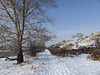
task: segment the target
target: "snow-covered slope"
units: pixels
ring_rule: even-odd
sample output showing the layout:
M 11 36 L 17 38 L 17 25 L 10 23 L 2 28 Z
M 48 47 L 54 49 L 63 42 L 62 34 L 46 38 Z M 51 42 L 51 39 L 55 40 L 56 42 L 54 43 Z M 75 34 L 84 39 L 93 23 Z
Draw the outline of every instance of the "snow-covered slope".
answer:
M 62 58 L 51 55 L 49 51 L 47 50 L 44 51 L 46 52 L 42 52 L 38 54 L 36 59 L 32 58 L 30 58 L 28 63 L 23 63 L 19 65 L 14 64 L 17 62 L 15 61 L 5 61 L 5 58 L 0 58 L 0 75 L 100 75 L 100 62 L 98 61 L 93 61 L 86 58 L 89 55 L 84 54 L 80 55 L 77 57 L 72 58 L 70 57 L 66 57 Z
M 69 50 L 74 49 L 78 49 L 82 47 L 95 47 L 96 45 L 97 39 L 100 39 L 100 30 L 99 32 L 95 32 L 91 34 L 91 36 L 82 37 L 78 37 L 71 40 L 65 41 L 63 41 L 59 43 L 53 45 L 50 47 L 55 47 L 64 48 Z

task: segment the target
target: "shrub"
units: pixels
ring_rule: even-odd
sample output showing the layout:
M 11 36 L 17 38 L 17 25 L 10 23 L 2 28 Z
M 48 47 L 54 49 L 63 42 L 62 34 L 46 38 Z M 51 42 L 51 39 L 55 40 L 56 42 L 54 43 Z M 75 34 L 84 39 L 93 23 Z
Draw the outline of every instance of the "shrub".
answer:
M 95 61 L 98 60 L 100 60 L 100 49 L 95 49 L 91 54 L 91 56 L 89 58 Z
M 35 57 L 38 52 L 41 52 L 45 50 L 45 46 L 43 45 L 41 45 L 41 43 L 34 41 L 32 42 L 30 42 L 29 50 L 29 54 L 33 57 Z

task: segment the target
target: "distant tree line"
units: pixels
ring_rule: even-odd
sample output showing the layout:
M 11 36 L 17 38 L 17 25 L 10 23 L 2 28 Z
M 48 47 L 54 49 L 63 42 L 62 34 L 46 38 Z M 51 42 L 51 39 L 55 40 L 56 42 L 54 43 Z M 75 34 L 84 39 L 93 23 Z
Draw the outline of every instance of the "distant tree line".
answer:
M 76 34 L 71 36 L 72 38 L 83 37 L 83 34 L 81 33 L 76 33 Z

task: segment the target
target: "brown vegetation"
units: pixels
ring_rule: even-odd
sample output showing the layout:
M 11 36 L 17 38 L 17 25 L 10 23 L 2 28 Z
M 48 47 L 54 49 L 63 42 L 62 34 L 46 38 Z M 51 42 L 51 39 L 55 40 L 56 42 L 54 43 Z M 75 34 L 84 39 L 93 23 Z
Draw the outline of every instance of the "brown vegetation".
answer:
M 66 50 L 66 48 L 64 49 L 65 48 L 60 49 L 56 48 L 47 48 L 50 50 L 51 54 L 58 56 L 63 56 L 76 55 L 77 56 L 83 53 L 87 54 L 91 54 L 94 50 L 94 48 L 92 48 L 88 47 L 88 48 L 85 47 L 83 48 L 78 49 Z
M 92 52 L 88 58 L 94 60 L 94 61 L 99 60 L 100 62 L 100 49 L 94 49 L 94 51 Z
M 100 62 L 100 48 L 93 48 L 87 47 L 89 48 L 83 47 L 79 49 L 77 49 L 67 50 L 63 48 L 64 49 L 51 48 L 47 48 L 50 50 L 51 54 L 58 56 L 62 56 L 62 57 L 66 56 L 70 56 L 74 55 L 77 56 L 84 53 L 85 54 L 89 54 L 91 55 L 86 58 L 96 61 L 97 60 L 99 60 Z

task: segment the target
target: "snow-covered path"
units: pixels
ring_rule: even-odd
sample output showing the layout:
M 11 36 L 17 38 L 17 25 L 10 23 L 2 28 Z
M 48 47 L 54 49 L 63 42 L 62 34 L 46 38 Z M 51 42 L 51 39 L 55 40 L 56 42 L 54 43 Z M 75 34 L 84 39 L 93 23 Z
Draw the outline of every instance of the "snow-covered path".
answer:
M 45 64 L 46 65 L 44 65 L 42 70 L 44 71 L 39 74 L 44 75 L 100 75 L 100 62 L 98 61 L 94 61 L 86 59 L 86 56 L 88 56 L 84 54 L 74 58 L 68 57 L 70 58 L 64 57 L 66 58 L 61 58 L 51 55 L 49 51 L 47 49 L 45 52 L 38 54 L 39 58 L 39 59 L 43 61 L 44 59 Z
M 47 49 L 45 52 L 38 54 L 39 58 L 39 59 L 43 59 L 45 63 L 43 70 L 44 72 L 40 74 L 47 75 L 71 75 L 70 71 L 71 73 L 70 69 L 68 69 L 65 63 L 66 62 L 64 62 L 59 58 L 50 54 L 50 53 Z
M 5 61 L 3 57 L 2 60 L 0 57 L 0 75 L 100 75 L 100 62 L 98 61 L 94 61 L 87 59 L 86 58 L 87 55 L 85 54 L 83 54 L 77 57 L 72 58 L 70 57 L 66 57 L 62 58 L 51 55 L 49 51 L 47 50 L 44 51 L 46 52 L 42 52 L 37 55 L 37 59 L 31 58 L 29 60 L 30 63 L 23 63 L 19 65 L 17 65 L 13 64 L 17 62 L 15 61 Z

